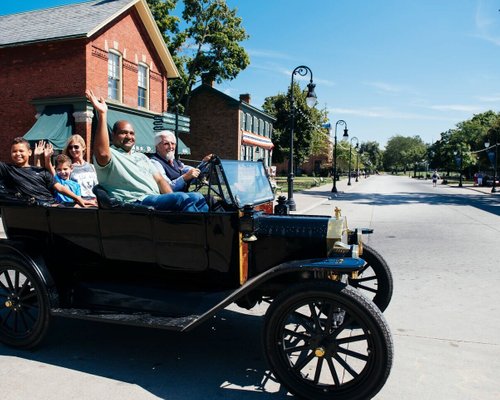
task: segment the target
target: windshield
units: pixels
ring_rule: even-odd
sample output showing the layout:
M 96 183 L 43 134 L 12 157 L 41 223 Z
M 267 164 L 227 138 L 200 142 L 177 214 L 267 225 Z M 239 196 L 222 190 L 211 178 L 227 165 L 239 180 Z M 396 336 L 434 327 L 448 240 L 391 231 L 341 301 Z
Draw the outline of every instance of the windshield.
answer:
M 241 208 L 246 205 L 254 205 L 272 201 L 274 197 L 271 185 L 262 162 L 243 161 L 231 160 L 220 160 L 229 188 L 231 195 L 235 202 L 237 207 Z

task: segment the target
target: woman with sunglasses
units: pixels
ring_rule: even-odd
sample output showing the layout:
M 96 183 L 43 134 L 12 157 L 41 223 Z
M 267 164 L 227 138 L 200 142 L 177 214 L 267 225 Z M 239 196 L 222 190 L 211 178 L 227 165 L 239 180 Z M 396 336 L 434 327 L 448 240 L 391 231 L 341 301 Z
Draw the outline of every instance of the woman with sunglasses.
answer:
M 86 147 L 84 139 L 79 134 L 73 134 L 68 140 L 67 144 L 63 150 L 63 154 L 67 155 L 72 161 L 73 171 L 71 175 L 71 179 L 79 183 L 81 187 L 81 193 L 83 199 L 90 200 L 95 200 L 95 196 L 92 190 L 94 186 L 98 184 L 96 172 L 94 165 L 87 162 L 84 158 Z

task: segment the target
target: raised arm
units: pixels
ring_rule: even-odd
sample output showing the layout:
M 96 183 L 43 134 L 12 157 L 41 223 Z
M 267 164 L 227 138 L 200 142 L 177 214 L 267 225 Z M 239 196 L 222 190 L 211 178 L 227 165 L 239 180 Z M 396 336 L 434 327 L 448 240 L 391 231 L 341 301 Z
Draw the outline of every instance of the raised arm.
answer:
M 95 110 L 98 114 L 98 120 L 97 129 L 93 145 L 93 153 L 96 160 L 99 165 L 104 166 L 108 164 L 111 159 L 111 155 L 107 125 L 107 112 L 108 108 L 102 96 L 98 99 L 91 90 L 87 90 L 86 93 L 87 98 L 92 104 Z
M 40 140 L 37 144 L 35 141 L 35 148 L 33 152 L 34 158 L 34 165 L 37 167 L 45 167 L 42 164 L 43 159 L 42 158 L 44 154 L 45 142 L 44 140 Z
M 57 175 L 54 167 L 51 161 L 51 157 L 54 153 L 53 146 L 51 143 L 46 143 L 43 150 L 44 162 L 45 167 L 53 176 Z

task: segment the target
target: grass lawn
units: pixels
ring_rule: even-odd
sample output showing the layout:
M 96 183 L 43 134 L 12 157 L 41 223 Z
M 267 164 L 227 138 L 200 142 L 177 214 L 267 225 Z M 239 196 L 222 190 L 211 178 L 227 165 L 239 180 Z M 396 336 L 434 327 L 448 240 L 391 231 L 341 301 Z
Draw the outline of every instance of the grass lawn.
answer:
M 333 182 L 331 177 L 322 178 L 318 177 L 313 177 L 301 176 L 299 177 L 294 177 L 294 192 L 303 190 L 322 185 L 331 183 Z M 287 181 L 287 177 L 280 176 L 276 178 L 276 183 L 279 189 L 280 187 L 282 192 L 286 192 L 288 185 Z

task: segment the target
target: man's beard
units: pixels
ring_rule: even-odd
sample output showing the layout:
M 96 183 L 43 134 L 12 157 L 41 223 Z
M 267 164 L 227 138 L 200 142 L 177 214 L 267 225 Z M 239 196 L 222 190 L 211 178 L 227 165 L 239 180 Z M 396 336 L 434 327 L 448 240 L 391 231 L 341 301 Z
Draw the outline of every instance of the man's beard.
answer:
M 168 161 L 174 160 L 175 156 L 175 152 L 174 151 L 170 151 L 166 153 L 165 159 Z

